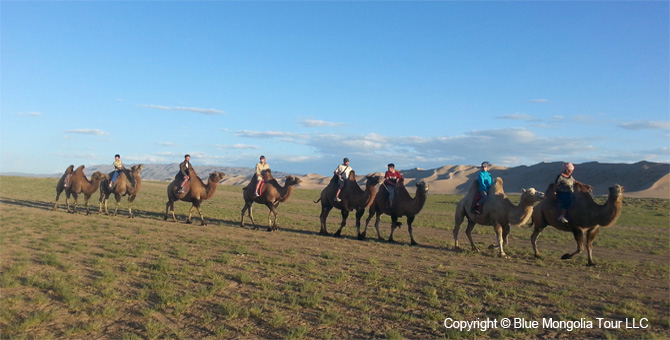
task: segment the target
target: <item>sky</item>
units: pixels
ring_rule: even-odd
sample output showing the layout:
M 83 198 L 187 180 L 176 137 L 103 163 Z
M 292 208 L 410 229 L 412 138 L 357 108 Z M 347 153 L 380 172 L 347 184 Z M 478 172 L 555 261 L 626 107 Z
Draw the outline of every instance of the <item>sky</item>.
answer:
M 0 6 L 0 172 L 62 173 L 68 165 L 112 164 L 118 152 L 125 164 L 180 163 L 187 152 L 194 166 L 253 166 L 263 154 L 274 171 L 330 175 L 345 156 L 358 174 L 385 171 L 387 162 L 395 163 L 397 169 L 434 168 L 446 165 L 478 165 L 483 161 L 508 167 L 558 161 L 615 163 L 670 162 L 670 11 L 668 1 L 565 1 L 473 2 L 447 1 L 413 2 L 231 1 L 1 1 Z

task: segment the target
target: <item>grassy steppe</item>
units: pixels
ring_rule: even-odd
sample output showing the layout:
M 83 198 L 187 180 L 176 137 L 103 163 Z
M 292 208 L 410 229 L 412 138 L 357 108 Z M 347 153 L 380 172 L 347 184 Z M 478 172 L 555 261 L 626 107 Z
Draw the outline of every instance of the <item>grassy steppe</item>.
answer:
M 94 215 L 66 214 L 62 204 L 52 212 L 56 179 L 0 177 L 0 334 L 3 339 L 94 338 L 132 339 L 253 338 L 319 339 L 360 338 L 612 338 L 668 338 L 670 329 L 670 201 L 657 199 L 624 199 L 624 210 L 616 226 L 602 230 L 594 244 L 595 267 L 587 267 L 585 254 L 564 262 L 559 257 L 576 246 L 572 235 L 548 227 L 537 241 L 544 258 L 534 259 L 530 242 L 531 227 L 513 228 L 505 260 L 497 257 L 494 249 L 477 253 L 453 250 L 453 212 L 460 195 L 431 195 L 415 223 L 415 237 L 421 246 L 410 246 L 406 227 L 397 231 L 396 245 L 371 239 L 358 241 L 351 217 L 341 239 L 318 236 L 320 205 L 314 203 L 320 191 L 297 189 L 290 201 L 279 205 L 279 232 L 267 233 L 267 208 L 255 205 L 255 218 L 263 230 L 239 229 L 240 211 L 243 205 L 240 187 L 220 186 L 214 198 L 202 204 L 208 225 L 163 222 L 166 183 L 145 182 L 133 208 L 137 218 L 128 220 L 125 197 L 119 217 L 97 215 L 97 192 L 92 200 Z M 517 318 L 541 322 L 538 328 L 459 331 L 442 326 L 446 317 L 462 320 Z M 595 318 L 615 320 L 649 319 L 649 329 L 599 329 Z M 593 329 L 542 328 L 542 318 L 573 321 L 588 320 L 596 322 Z M 475 240 L 482 250 L 495 239 L 491 226 L 476 226 Z M 175 211 L 183 222 L 190 205 L 178 201 Z M 331 234 L 339 225 L 339 212 L 333 211 L 328 223 Z M 390 218 L 382 219 L 383 235 L 388 236 Z M 460 235 L 461 243 L 467 245 L 465 234 Z

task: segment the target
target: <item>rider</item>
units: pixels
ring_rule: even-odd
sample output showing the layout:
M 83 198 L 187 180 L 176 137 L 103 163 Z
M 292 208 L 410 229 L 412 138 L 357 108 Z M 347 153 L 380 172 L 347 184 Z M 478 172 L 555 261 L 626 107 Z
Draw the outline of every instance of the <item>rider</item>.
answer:
M 488 170 L 491 164 L 487 161 L 484 161 L 481 165 L 481 170 L 478 177 L 480 198 L 475 205 L 475 213 L 481 213 L 481 209 L 488 197 L 488 191 L 492 183 L 492 178 Z
M 400 172 L 396 171 L 394 163 L 390 163 L 386 166 L 388 167 L 388 171 L 386 171 L 384 184 L 389 194 L 388 198 L 389 204 L 389 208 L 392 207 L 393 200 L 395 195 L 395 189 L 399 184 L 399 180 L 403 178 Z
M 115 168 L 111 178 L 109 182 L 109 188 L 112 188 L 115 181 L 118 176 L 120 171 L 122 171 L 126 170 L 124 166 L 122 161 L 120 159 L 120 155 L 116 153 L 115 157 L 115 161 L 113 163 L 114 168 Z
M 564 223 L 569 223 L 565 216 L 572 203 L 575 183 L 583 184 L 572 177 L 575 166 L 572 163 L 568 162 L 564 164 L 564 169 L 562 173 L 558 175 L 555 181 L 557 185 L 555 192 L 559 201 L 560 209 L 560 214 L 557 221 Z M 583 185 L 587 188 L 590 189 L 590 185 Z
M 342 164 L 337 167 L 334 172 L 338 179 L 338 188 L 337 192 L 335 196 L 335 201 L 340 202 L 341 200 L 339 197 L 339 195 L 347 180 L 348 180 L 349 174 L 352 170 L 349 166 L 349 159 L 345 157 Z
M 182 180 L 180 187 L 178 191 L 179 194 L 184 193 L 184 188 L 187 182 L 190 178 L 190 169 L 192 169 L 192 167 L 190 163 L 190 156 L 191 155 L 187 154 L 184 157 L 184 161 L 179 165 L 180 169 L 179 173 L 177 175 L 178 178 Z
M 261 155 L 259 161 L 260 162 L 256 164 L 255 173 L 257 180 L 256 188 L 254 193 L 256 197 L 260 196 L 260 188 L 264 181 L 261 174 L 262 171 L 270 169 L 269 164 L 266 163 L 265 155 Z

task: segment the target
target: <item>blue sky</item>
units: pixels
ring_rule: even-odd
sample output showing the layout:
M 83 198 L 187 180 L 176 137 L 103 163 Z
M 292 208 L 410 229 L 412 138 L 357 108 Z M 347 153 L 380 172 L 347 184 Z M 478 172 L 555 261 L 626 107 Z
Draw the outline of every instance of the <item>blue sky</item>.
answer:
M 180 162 L 190 152 L 193 165 L 253 166 L 263 153 L 273 169 L 289 172 L 330 174 L 346 155 L 359 174 L 383 170 L 390 161 L 401 169 L 480 164 L 483 160 L 509 167 L 555 161 L 625 163 L 641 161 L 670 162 L 669 2 L 269 2 L 78 2 L 26 2 L 4 1 L 0 3 L 0 172 L 54 173 L 63 171 L 69 164 L 111 164 L 117 152 L 127 164 Z

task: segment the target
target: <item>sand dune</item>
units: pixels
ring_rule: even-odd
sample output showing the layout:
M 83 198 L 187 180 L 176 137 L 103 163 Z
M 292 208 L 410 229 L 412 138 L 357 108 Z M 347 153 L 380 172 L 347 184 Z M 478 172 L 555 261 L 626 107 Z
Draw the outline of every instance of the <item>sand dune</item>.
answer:
M 594 162 L 575 164 L 576 169 L 573 175 L 577 180 L 592 185 L 595 195 L 607 195 L 609 187 L 616 183 L 624 186 L 627 197 L 665 198 L 670 200 L 670 164 L 645 162 L 640 162 L 633 164 L 610 164 Z M 422 179 L 430 185 L 430 193 L 453 194 L 466 194 L 472 180 L 477 177 L 479 169 L 475 166 L 455 165 L 426 170 L 418 168 L 400 171 L 405 178 L 408 189 L 413 188 L 413 184 Z M 533 188 L 544 191 L 562 170 L 562 162 L 542 163 L 531 166 L 521 166 L 512 168 L 502 167 L 494 165 L 490 171 L 493 177 L 502 177 L 504 182 L 504 189 L 506 193 L 520 193 L 523 188 Z M 327 185 L 330 177 L 312 174 L 302 177 L 301 188 L 314 189 L 321 189 Z M 364 186 L 364 176 L 356 176 L 360 185 Z

